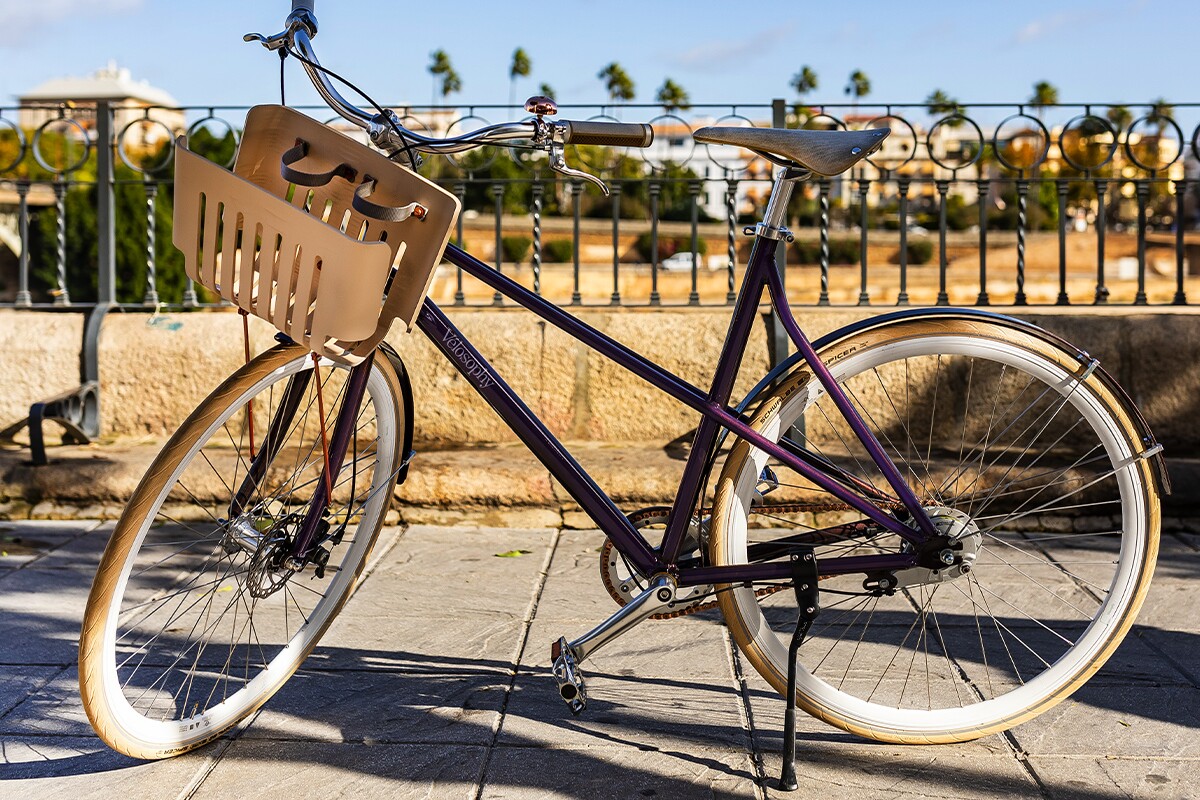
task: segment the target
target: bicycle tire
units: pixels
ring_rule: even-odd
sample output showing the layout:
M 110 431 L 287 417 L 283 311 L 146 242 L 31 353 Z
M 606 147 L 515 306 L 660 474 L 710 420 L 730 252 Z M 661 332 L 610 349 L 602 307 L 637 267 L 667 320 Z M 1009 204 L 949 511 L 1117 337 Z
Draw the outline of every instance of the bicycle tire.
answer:
M 353 590 L 382 525 L 399 470 L 405 421 L 400 404 L 402 385 L 388 358 L 375 357 L 355 420 L 355 432 L 329 506 L 325 545 L 331 555 L 320 579 L 314 564 L 292 573 L 281 560 L 287 535 L 296 531 L 321 476 L 322 456 L 319 406 L 323 403 L 330 430 L 344 401 L 346 369 L 324 360 L 320 372 L 324 395 L 318 400 L 311 356 L 293 345 L 273 348 L 239 369 L 197 407 L 162 449 L 130 499 L 101 558 L 86 607 L 79 648 L 80 688 L 84 708 L 97 734 L 113 749 L 135 758 L 157 759 L 189 751 L 221 735 L 264 704 L 302 664 Z M 249 419 L 255 422 L 260 454 L 273 451 L 268 470 L 247 484 L 251 446 Z M 285 404 L 290 386 L 295 405 L 287 426 L 272 430 L 269 423 Z M 252 493 L 234 517 L 234 497 L 239 486 L 251 486 Z M 339 544 L 330 538 L 341 527 Z
M 861 574 L 821 579 L 821 612 L 800 654 L 796 701 L 810 715 L 865 738 L 896 743 L 942 743 L 963 741 L 1002 731 L 1042 713 L 1069 695 L 1101 667 L 1127 633 L 1148 589 L 1158 547 L 1160 514 L 1157 485 L 1132 416 L 1079 356 L 1029 332 L 988 320 L 902 320 L 831 343 L 820 355 L 925 505 L 967 512 L 979 534 L 964 535 L 964 550 L 977 547 L 971 570 L 941 582 L 913 583 L 894 594 L 869 599 Z M 764 401 L 754 419 L 754 428 L 776 442 L 803 418 L 813 449 L 873 485 L 888 488 L 809 370 L 799 369 Z M 712 564 L 744 563 L 749 541 L 779 539 L 779 528 L 751 528 L 750 517 L 770 519 L 773 494 L 758 495 L 766 454 L 738 440 L 718 479 L 708 552 Z M 719 603 L 733 637 L 750 664 L 782 695 L 786 690 L 787 644 L 797 616 L 790 590 L 757 599 L 748 586 L 718 586 Z M 838 521 L 781 517 L 785 535 L 819 528 L 838 532 L 816 548 L 817 556 L 895 552 L 904 548 L 895 534 L 830 527 Z M 816 489 L 787 474 L 767 476 L 792 493 L 807 496 Z M 942 374 L 957 377 L 957 391 L 937 397 Z

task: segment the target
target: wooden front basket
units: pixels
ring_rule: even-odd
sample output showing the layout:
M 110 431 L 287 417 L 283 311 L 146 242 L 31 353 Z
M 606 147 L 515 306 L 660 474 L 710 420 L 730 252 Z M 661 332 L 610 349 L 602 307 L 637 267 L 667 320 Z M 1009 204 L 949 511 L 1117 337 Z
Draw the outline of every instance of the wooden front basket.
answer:
M 233 173 L 188 150 L 183 136 L 177 142 L 173 243 L 184 253 L 186 273 L 193 280 L 247 312 L 266 320 L 309 350 L 346 363 L 358 363 L 384 338 L 393 320 L 400 317 L 410 329 L 429 288 L 461 206 L 456 197 L 376 151 L 297 112 L 283 106 L 259 106 L 250 110 Z

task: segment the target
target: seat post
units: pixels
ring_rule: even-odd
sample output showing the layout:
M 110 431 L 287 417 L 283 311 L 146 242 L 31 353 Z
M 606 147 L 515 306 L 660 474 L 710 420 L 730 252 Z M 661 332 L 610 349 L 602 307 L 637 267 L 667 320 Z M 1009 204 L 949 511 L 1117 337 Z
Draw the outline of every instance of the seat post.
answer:
M 788 206 L 795 184 L 811 176 L 811 172 L 794 166 L 790 166 L 783 169 L 776 177 L 762 223 L 756 229 L 756 234 L 777 240 L 786 238 L 790 233 L 785 226 Z

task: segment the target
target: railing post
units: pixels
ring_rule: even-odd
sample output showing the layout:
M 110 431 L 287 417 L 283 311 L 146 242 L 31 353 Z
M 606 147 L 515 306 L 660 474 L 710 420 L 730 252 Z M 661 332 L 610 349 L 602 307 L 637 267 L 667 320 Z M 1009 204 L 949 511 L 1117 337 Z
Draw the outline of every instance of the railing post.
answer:
M 868 219 L 867 196 L 869 191 L 870 181 L 863 176 L 860 176 L 858 190 L 860 205 L 860 293 L 858 299 L 858 305 L 862 306 L 870 304 L 868 289 Z
M 498 273 L 502 272 L 503 253 L 502 236 L 502 219 L 504 187 L 501 183 L 492 184 L 492 192 L 494 200 L 495 228 L 495 268 Z M 493 297 L 493 306 L 503 306 L 503 296 L 499 291 L 495 291 Z
M 612 204 L 612 236 L 613 264 L 613 289 L 609 303 L 614 306 L 619 306 L 621 302 L 619 286 L 619 263 L 620 259 L 619 236 L 620 203 L 622 191 L 621 183 L 613 181 L 610 187 L 610 193 Z
M 1013 305 L 1023 306 L 1028 304 L 1024 287 L 1026 262 L 1025 258 L 1026 244 L 1027 204 L 1029 181 L 1023 177 L 1017 179 L 1018 209 L 1017 248 L 1017 265 L 1016 292 Z
M 1097 282 L 1093 303 L 1098 305 L 1107 303 L 1109 292 L 1105 282 L 1105 253 L 1106 231 L 1106 216 L 1105 199 L 1109 183 L 1104 179 L 1096 179 L 1094 183 L 1097 199 L 1096 233 L 1097 237 Z
M 935 182 L 936 190 L 939 197 L 939 291 L 935 303 L 940 306 L 949 304 L 947 285 L 948 260 L 947 253 L 947 195 L 950 181 L 944 179 L 940 179 Z
M 1056 182 L 1056 188 L 1058 207 L 1059 259 L 1059 291 L 1056 301 L 1056 305 L 1070 305 L 1070 300 L 1067 292 L 1066 277 L 1067 256 L 1066 241 L 1066 212 L 1068 185 L 1066 180 L 1059 178 Z
M 818 306 L 830 306 L 829 287 L 829 194 L 832 182 L 827 178 L 821 178 L 818 182 L 820 214 L 819 226 L 820 246 L 820 292 L 818 300 Z
M 463 272 L 461 267 L 456 266 L 456 290 L 454 296 L 454 305 L 459 306 L 465 305 L 465 296 L 463 288 Z M 461 249 L 464 245 L 464 216 L 460 212 L 456 224 L 456 245 Z M 460 207 L 465 205 L 466 183 L 459 181 L 454 184 L 454 193 L 460 203 Z
M 976 300 L 976 305 L 985 306 L 990 305 L 990 299 L 986 289 L 987 277 L 987 200 L 991 182 L 987 179 L 981 179 L 976 182 L 977 187 L 979 214 L 979 274 L 980 290 Z
M 147 271 L 146 288 L 143 298 L 143 305 L 150 307 L 157 307 L 159 300 L 156 281 L 156 201 L 158 190 L 157 184 L 147 175 L 144 185 L 147 207 L 147 237 L 146 256 Z
M 692 253 L 691 290 L 688 301 L 689 305 L 699 305 L 698 282 L 699 241 L 698 236 L 698 197 L 701 190 L 701 183 L 697 181 L 690 181 L 688 185 L 688 191 L 690 203 L 691 221 L 691 241 Z
M 66 186 L 62 176 L 55 174 L 54 187 L 56 214 L 56 294 L 54 301 L 54 306 L 70 306 L 70 299 L 66 276 L 65 225 L 65 206 Z M 100 241 L 104 242 L 104 234 L 100 232 Z M 102 197 L 104 193 L 102 188 L 98 187 L 99 192 Z
M 651 225 L 650 233 L 651 235 L 650 246 L 652 287 L 649 302 L 651 306 L 660 306 L 661 298 L 658 288 L 658 264 L 659 260 L 658 227 L 659 215 L 658 208 L 661 191 L 661 184 L 655 180 L 651 180 L 649 187 Z
M 116 299 L 115 252 L 114 146 L 112 111 L 110 101 L 100 100 L 97 104 L 96 116 L 97 158 L 97 191 L 98 279 L 98 305 L 106 305 L 114 303 Z
M 773 306 L 766 317 L 768 336 L 768 347 L 769 363 L 772 368 L 783 362 L 789 355 L 791 344 L 787 333 Z M 787 111 L 786 102 L 780 98 L 772 100 L 772 126 L 776 128 L 785 128 L 787 123 L 786 115 Z M 786 287 L 786 246 L 777 246 L 775 252 L 775 267 L 780 277 L 780 285 Z
M 533 289 L 536 294 L 541 294 L 541 274 L 542 252 L 541 229 L 541 218 L 544 188 L 540 181 L 532 186 L 533 243 L 532 265 L 533 275 Z
M 15 305 L 19 307 L 28 307 L 32 305 L 31 295 L 28 288 L 29 268 L 29 262 L 28 195 L 31 183 L 26 179 L 17 180 L 17 190 L 19 202 L 18 218 L 19 236 L 21 247 L 18 276 L 19 287 L 15 300 Z
M 1146 305 L 1148 301 L 1145 289 L 1146 261 L 1146 246 L 1147 220 L 1146 209 L 1151 189 L 1149 181 L 1145 179 L 1138 179 L 1135 183 L 1135 189 L 1137 205 L 1137 290 L 1133 305 Z
M 908 195 L 910 186 L 910 179 L 906 177 L 900 177 L 897 183 L 899 198 L 899 291 L 897 298 L 897 306 L 908 306 L 910 299 L 907 290 L 908 253 L 907 242 Z
M 733 305 L 736 299 L 735 285 L 736 253 L 736 201 L 737 181 L 733 178 L 727 178 L 727 184 L 726 199 L 728 228 L 727 233 L 727 253 L 728 259 L 727 290 L 726 301 L 727 305 Z
M 580 219 L 581 215 L 580 198 L 582 191 L 581 182 L 573 181 L 571 187 L 573 214 L 573 290 L 571 300 L 572 305 L 581 305 L 580 280 Z
M 1185 288 L 1184 229 L 1185 199 L 1188 183 L 1186 179 L 1174 182 L 1176 197 L 1176 212 L 1175 217 L 1176 239 L 1176 276 L 1177 286 L 1172 305 L 1187 305 Z

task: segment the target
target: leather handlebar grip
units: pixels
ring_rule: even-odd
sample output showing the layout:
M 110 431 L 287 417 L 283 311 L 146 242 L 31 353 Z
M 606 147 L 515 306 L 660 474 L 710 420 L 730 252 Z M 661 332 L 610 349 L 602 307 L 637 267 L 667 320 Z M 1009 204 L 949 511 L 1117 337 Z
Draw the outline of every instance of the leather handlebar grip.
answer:
M 314 13 L 314 6 L 315 0 L 292 0 L 292 13 L 299 11 L 306 11 L 311 14 Z
M 560 122 L 565 126 L 564 144 L 636 147 L 647 147 L 653 142 L 654 132 L 650 125 L 639 123 L 623 123 L 596 121 L 564 121 Z

